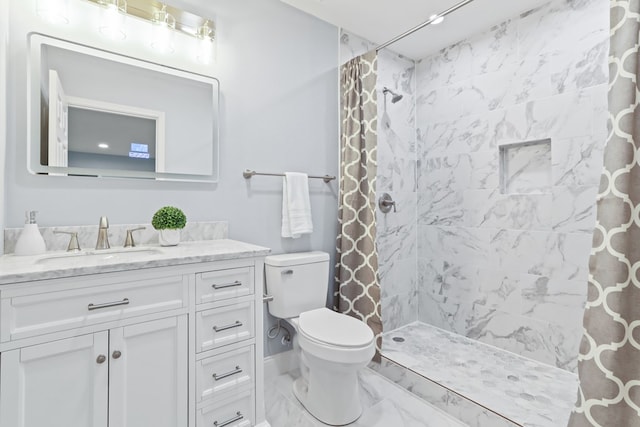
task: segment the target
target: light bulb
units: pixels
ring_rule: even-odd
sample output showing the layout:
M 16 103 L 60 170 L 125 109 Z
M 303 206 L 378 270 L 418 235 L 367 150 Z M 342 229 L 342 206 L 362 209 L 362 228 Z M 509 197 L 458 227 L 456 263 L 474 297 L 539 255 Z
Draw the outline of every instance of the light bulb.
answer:
M 37 0 L 36 9 L 38 15 L 45 20 L 55 24 L 66 24 L 69 22 L 68 15 L 68 0 Z
M 166 11 L 166 5 L 163 5 L 161 10 L 154 12 L 152 20 L 153 24 L 152 27 L 152 35 L 151 46 L 156 50 L 162 53 L 174 53 L 174 38 L 175 18 Z
M 125 0 L 101 0 L 100 2 L 104 7 L 101 13 L 99 31 L 104 35 L 112 39 L 117 40 L 126 38 L 125 24 L 125 20 L 127 4 Z
M 196 34 L 197 44 L 197 58 L 198 62 L 205 64 L 209 64 L 213 62 L 214 56 L 214 40 L 213 35 L 214 33 L 212 29 L 209 25 L 209 21 L 206 21 L 205 24 L 197 28 Z

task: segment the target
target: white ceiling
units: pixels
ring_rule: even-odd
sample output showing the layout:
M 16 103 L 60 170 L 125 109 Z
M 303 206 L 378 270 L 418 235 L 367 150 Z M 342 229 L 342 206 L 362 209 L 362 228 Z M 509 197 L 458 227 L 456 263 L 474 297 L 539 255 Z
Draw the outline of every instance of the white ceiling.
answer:
M 381 44 L 428 20 L 430 16 L 441 12 L 460 2 L 460 0 L 281 0 L 281 1 L 377 44 Z M 548 2 L 550 0 L 475 0 L 447 16 L 442 24 L 428 26 L 392 45 L 389 49 L 413 59 L 421 59 L 447 46 L 490 28 L 495 25 Z

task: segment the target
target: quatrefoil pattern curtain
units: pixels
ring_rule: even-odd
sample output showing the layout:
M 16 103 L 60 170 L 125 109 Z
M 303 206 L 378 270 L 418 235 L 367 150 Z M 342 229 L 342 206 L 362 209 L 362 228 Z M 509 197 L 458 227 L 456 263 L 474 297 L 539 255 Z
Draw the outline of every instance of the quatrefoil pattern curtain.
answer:
M 378 351 L 374 359 L 379 360 L 379 351 L 381 342 L 382 328 L 380 304 L 380 289 L 378 277 L 378 259 L 376 247 L 375 195 L 376 185 L 377 161 L 377 98 L 376 94 L 377 74 L 377 53 L 373 51 L 349 61 L 341 67 L 341 169 L 338 216 L 340 229 L 337 239 L 335 307 L 337 311 L 347 314 L 362 320 L 371 327 L 376 337 Z
M 569 423 L 570 427 L 596 426 L 613 427 L 640 427 L 640 117 L 638 79 L 639 65 L 640 0 L 612 0 L 610 12 L 611 29 L 610 52 L 609 118 L 610 132 L 605 150 L 604 165 L 597 202 L 597 220 L 590 260 L 590 272 L 588 284 L 588 298 L 584 320 L 584 335 L 580 346 L 579 369 L 580 384 L 577 402 Z

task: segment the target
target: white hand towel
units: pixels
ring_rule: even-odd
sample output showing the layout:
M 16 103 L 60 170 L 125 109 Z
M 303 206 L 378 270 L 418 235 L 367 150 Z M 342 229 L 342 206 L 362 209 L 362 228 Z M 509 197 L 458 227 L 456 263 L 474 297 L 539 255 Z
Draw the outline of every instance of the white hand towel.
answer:
M 303 234 L 313 233 L 313 228 L 309 192 L 308 177 L 305 173 L 286 172 L 283 181 L 282 227 L 281 236 L 287 238 L 298 238 Z

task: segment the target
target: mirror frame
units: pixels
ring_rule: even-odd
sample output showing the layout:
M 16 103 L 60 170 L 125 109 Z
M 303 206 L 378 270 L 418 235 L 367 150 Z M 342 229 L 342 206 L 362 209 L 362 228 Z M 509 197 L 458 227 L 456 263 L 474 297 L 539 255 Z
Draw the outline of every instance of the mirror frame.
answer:
M 163 181 L 174 181 L 212 183 L 218 183 L 219 167 L 219 124 L 220 84 L 218 79 L 211 77 L 138 59 L 80 44 L 52 37 L 40 33 L 32 32 L 28 34 L 27 95 L 27 168 L 30 173 L 35 175 L 76 176 L 115 178 L 127 178 Z M 41 130 L 41 101 L 40 97 L 42 74 L 42 62 L 41 51 L 43 44 L 109 60 L 158 72 L 209 84 L 212 86 L 214 125 L 212 135 L 213 154 L 211 175 L 199 175 L 108 169 L 85 168 L 75 167 L 56 167 L 40 164 Z

